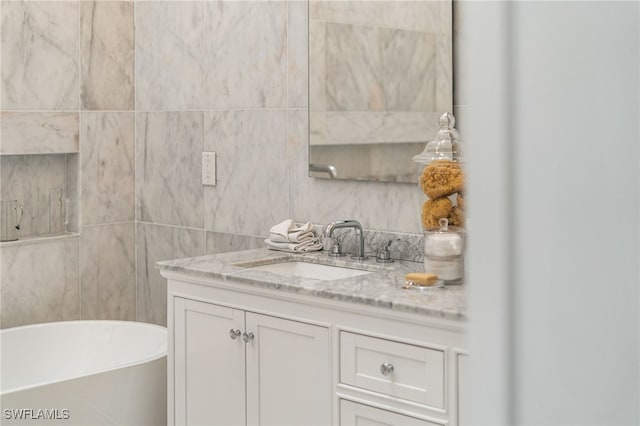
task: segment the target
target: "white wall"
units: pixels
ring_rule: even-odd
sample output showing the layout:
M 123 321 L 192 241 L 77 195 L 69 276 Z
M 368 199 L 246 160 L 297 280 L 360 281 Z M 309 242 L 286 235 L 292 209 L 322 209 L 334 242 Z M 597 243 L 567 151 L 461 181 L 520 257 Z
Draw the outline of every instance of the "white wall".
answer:
M 476 44 L 466 51 L 478 70 L 476 90 L 470 90 L 471 111 L 466 140 L 482 140 L 481 147 L 469 144 L 470 180 L 470 214 L 473 219 L 470 246 L 470 340 L 474 373 L 474 404 L 470 414 L 475 424 L 637 424 L 639 420 L 639 300 L 640 170 L 639 154 L 640 16 L 638 2 L 517 2 L 477 6 L 483 8 L 468 28 L 478 32 L 478 43 L 491 41 L 491 33 L 506 36 L 509 43 L 484 44 L 496 57 L 487 59 Z M 501 257 L 483 263 L 489 252 Z M 486 131 L 496 129 L 493 137 Z M 495 228 L 497 219 L 504 224 Z

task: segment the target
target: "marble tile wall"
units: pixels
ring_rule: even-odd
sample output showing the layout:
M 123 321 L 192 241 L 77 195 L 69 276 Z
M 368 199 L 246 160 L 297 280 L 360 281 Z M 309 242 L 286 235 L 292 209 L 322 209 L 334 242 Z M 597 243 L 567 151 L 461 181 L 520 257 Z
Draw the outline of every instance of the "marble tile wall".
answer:
M 78 237 L 62 239 L 51 239 L 32 244 L 5 244 L 0 249 L 0 273 L 3 279 L 0 287 L 1 309 L 0 327 L 4 328 L 41 322 L 80 319 L 79 297 L 80 293 L 79 278 L 79 242 Z
M 129 1 L 97 1 L 80 2 L 81 20 L 80 24 L 81 96 L 82 108 L 86 110 L 133 110 L 134 99 L 134 3 Z
M 2 138 L 0 149 L 0 197 L 21 199 L 25 212 L 20 242 L 1 244 L 2 273 L 0 309 L 3 327 L 53 320 L 106 318 L 115 319 L 135 319 L 135 191 L 134 40 L 133 3 L 128 1 L 93 2 L 45 1 L 2 1 L 0 11 L 2 26 L 1 49 L 2 53 L 0 115 Z M 60 191 L 71 200 L 68 230 L 76 234 L 56 236 L 64 231 L 64 216 L 57 201 Z
M 81 318 L 100 319 L 136 320 L 135 285 L 135 222 L 129 222 L 83 227 L 80 241 L 81 245 L 80 266 L 82 284 L 81 299 Z
M 355 218 L 368 230 L 368 245 L 372 251 L 388 235 L 402 237 L 406 255 L 416 257 L 413 240 L 420 237 L 420 193 L 414 185 L 317 180 L 308 177 L 308 4 L 303 1 L 239 2 L 205 1 L 155 2 L 150 1 L 22 2 L 2 0 L 2 113 L 24 113 L 26 118 L 1 122 L 26 142 L 12 141 L 17 146 L 28 146 L 26 141 L 41 138 L 51 141 L 77 139 L 77 153 L 64 157 L 70 196 L 77 192 L 78 208 L 71 211 L 79 236 L 66 241 L 2 246 L 2 326 L 56 319 L 89 318 L 133 319 L 166 324 L 166 283 L 153 266 L 157 260 L 260 247 L 271 225 L 289 217 L 322 225 L 336 219 Z M 201 183 L 201 154 L 204 149 L 217 152 L 217 186 L 204 188 Z M 43 138 L 36 131 L 39 122 L 70 123 Z M 27 259 L 46 257 L 41 267 L 31 269 L 30 286 L 23 288 Z M 10 171 L 23 157 L 3 155 L 1 167 Z M 52 285 L 43 280 L 46 275 L 65 277 Z M 57 244 L 68 253 L 59 258 L 51 248 Z
M 2 84 L 1 106 L 3 110 L 77 110 L 79 106 L 79 12 L 79 2 L 45 1 L 22 1 L 18 2 L 3 0 L 1 13 L 2 31 Z
M 163 112 L 137 113 L 136 121 L 136 218 L 141 221 L 204 229 L 204 188 L 201 181 L 201 154 L 203 150 L 203 111 L 183 111 L 181 112 Z
M 415 185 L 317 180 L 308 177 L 308 3 L 299 1 L 249 2 L 195 2 L 185 1 L 180 13 L 171 13 L 175 5 L 158 2 L 138 3 L 136 11 L 136 93 L 137 97 L 136 184 L 138 320 L 165 322 L 166 303 L 164 281 L 152 266 L 155 261 L 178 256 L 178 251 L 192 254 L 213 253 L 261 246 L 270 226 L 286 218 L 324 224 L 336 219 L 356 218 L 366 227 L 368 249 L 374 252 L 385 238 L 403 238 L 392 251 L 408 259 L 420 260 L 420 209 L 422 197 Z M 199 150 L 217 152 L 217 186 L 201 186 Z M 381 15 L 372 1 L 371 15 L 383 19 L 379 26 L 390 28 L 406 18 L 400 8 L 387 6 Z M 417 16 L 401 30 L 416 31 L 418 25 L 439 20 L 433 9 L 422 5 Z M 436 41 L 413 34 L 415 43 L 434 45 Z M 407 34 L 388 30 L 389 44 Z M 330 7 L 341 7 L 340 2 L 329 2 L 323 13 L 336 13 Z M 198 91 L 191 85 L 201 81 Z M 173 53 L 178 45 L 182 46 L 181 52 Z M 428 54 L 417 59 L 428 61 Z
M 166 325 L 166 281 L 155 267 L 155 261 L 187 257 L 191 257 L 205 254 L 205 232 L 202 230 L 138 222 L 136 235 L 137 241 L 136 259 L 137 263 L 137 320 Z
M 11 112 L 5 111 L 0 113 L 0 120 L 2 139 L 0 143 L 0 154 L 11 154 L 15 155 L 30 154 L 47 154 L 70 153 L 79 151 L 79 114 L 75 112 L 50 112 L 46 113 L 30 112 Z

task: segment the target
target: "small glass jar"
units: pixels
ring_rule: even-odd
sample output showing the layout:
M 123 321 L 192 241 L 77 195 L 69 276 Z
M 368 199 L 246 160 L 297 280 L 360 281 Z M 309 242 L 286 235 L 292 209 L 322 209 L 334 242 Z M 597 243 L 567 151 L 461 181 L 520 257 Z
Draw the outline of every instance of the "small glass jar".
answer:
M 463 278 L 464 230 L 464 200 L 463 196 L 465 176 L 462 166 L 461 140 L 455 127 L 455 119 L 451 113 L 444 113 L 439 120 L 440 129 L 434 140 L 427 143 L 423 152 L 412 158 L 420 167 L 419 189 L 426 196 L 421 209 L 421 221 L 425 235 L 425 272 L 436 274 L 448 284 L 461 283 Z M 444 247 L 449 247 L 447 252 L 451 254 L 442 255 Z
M 426 230 L 424 237 L 424 248 L 425 252 L 424 263 L 426 272 L 436 274 L 438 278 L 443 280 L 446 285 L 461 284 L 464 278 L 464 263 L 465 233 L 462 228 L 448 226 L 448 221 L 445 217 L 440 220 L 440 228 L 433 230 Z

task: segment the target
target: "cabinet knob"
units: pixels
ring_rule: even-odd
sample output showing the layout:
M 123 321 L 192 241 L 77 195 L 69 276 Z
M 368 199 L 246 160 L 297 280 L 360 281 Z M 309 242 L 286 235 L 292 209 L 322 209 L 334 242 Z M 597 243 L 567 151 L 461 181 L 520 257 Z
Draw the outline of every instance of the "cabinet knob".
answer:
M 384 363 L 380 365 L 380 370 L 383 375 L 386 376 L 390 375 L 394 371 L 394 367 L 392 364 L 388 363 Z
M 229 331 L 229 335 L 232 340 L 234 340 L 242 335 L 242 332 L 238 329 L 230 329 Z
M 242 335 L 242 338 L 245 343 L 247 343 L 253 340 L 254 340 L 254 333 L 250 332 L 248 333 L 244 332 Z

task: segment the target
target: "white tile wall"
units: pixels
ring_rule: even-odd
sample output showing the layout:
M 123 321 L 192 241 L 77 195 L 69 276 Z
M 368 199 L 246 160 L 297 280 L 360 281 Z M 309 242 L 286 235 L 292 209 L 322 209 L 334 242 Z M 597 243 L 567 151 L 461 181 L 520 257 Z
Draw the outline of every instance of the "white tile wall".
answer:
M 135 320 L 136 316 L 135 295 L 135 225 L 133 221 L 124 223 L 89 226 L 82 227 L 80 243 L 81 275 L 81 319 L 102 319 Z
M 81 20 L 80 34 L 81 40 L 81 98 L 83 110 L 132 110 L 134 106 L 134 3 L 122 1 L 105 1 L 97 2 L 87 1 L 80 2 Z
M 137 320 L 166 325 L 166 282 L 154 265 L 156 261 L 203 255 L 205 251 L 205 234 L 203 230 L 198 230 L 153 224 L 138 222 L 136 226 L 137 249 L 136 253 L 137 265 Z
M 248 111 L 231 111 L 206 113 L 205 138 L 205 150 L 217 152 L 217 165 L 218 181 L 216 187 L 205 187 L 205 229 L 212 231 L 252 235 L 267 235 L 269 227 L 289 216 L 288 179 L 290 172 L 286 165 L 287 152 L 286 125 L 287 114 L 285 110 L 252 110 Z
M 79 3 L 59 1 L 43 2 L 16 2 L 3 0 L 1 9 L 2 35 L 1 47 L 2 53 L 2 85 L 1 106 L 3 110 L 77 110 L 79 106 Z
M 204 204 L 204 189 L 201 182 L 201 154 L 203 150 L 203 112 L 153 112 L 136 114 L 136 201 L 137 209 L 136 218 L 141 221 L 197 228 L 204 228 L 203 208 Z
M 201 109 L 205 103 L 204 78 L 205 51 L 204 46 L 204 2 L 193 2 L 189 1 L 179 2 L 137 2 L 135 15 L 136 23 L 135 39 L 136 53 L 136 111 L 178 110 Z
M 10 327 L 42 322 L 79 319 L 79 278 L 78 267 L 79 239 L 75 237 L 62 240 L 50 240 L 35 244 L 24 244 L 4 246 L 0 247 L 0 272 L 2 276 L 2 284 L 0 288 L 0 295 L 2 303 L 0 327 Z
M 134 112 L 82 112 L 81 147 L 81 164 L 83 185 L 81 191 L 82 224 L 86 225 L 130 221 L 134 221 L 134 202 L 135 192 L 134 171 L 135 165 L 134 150 L 135 146 L 134 117 Z

